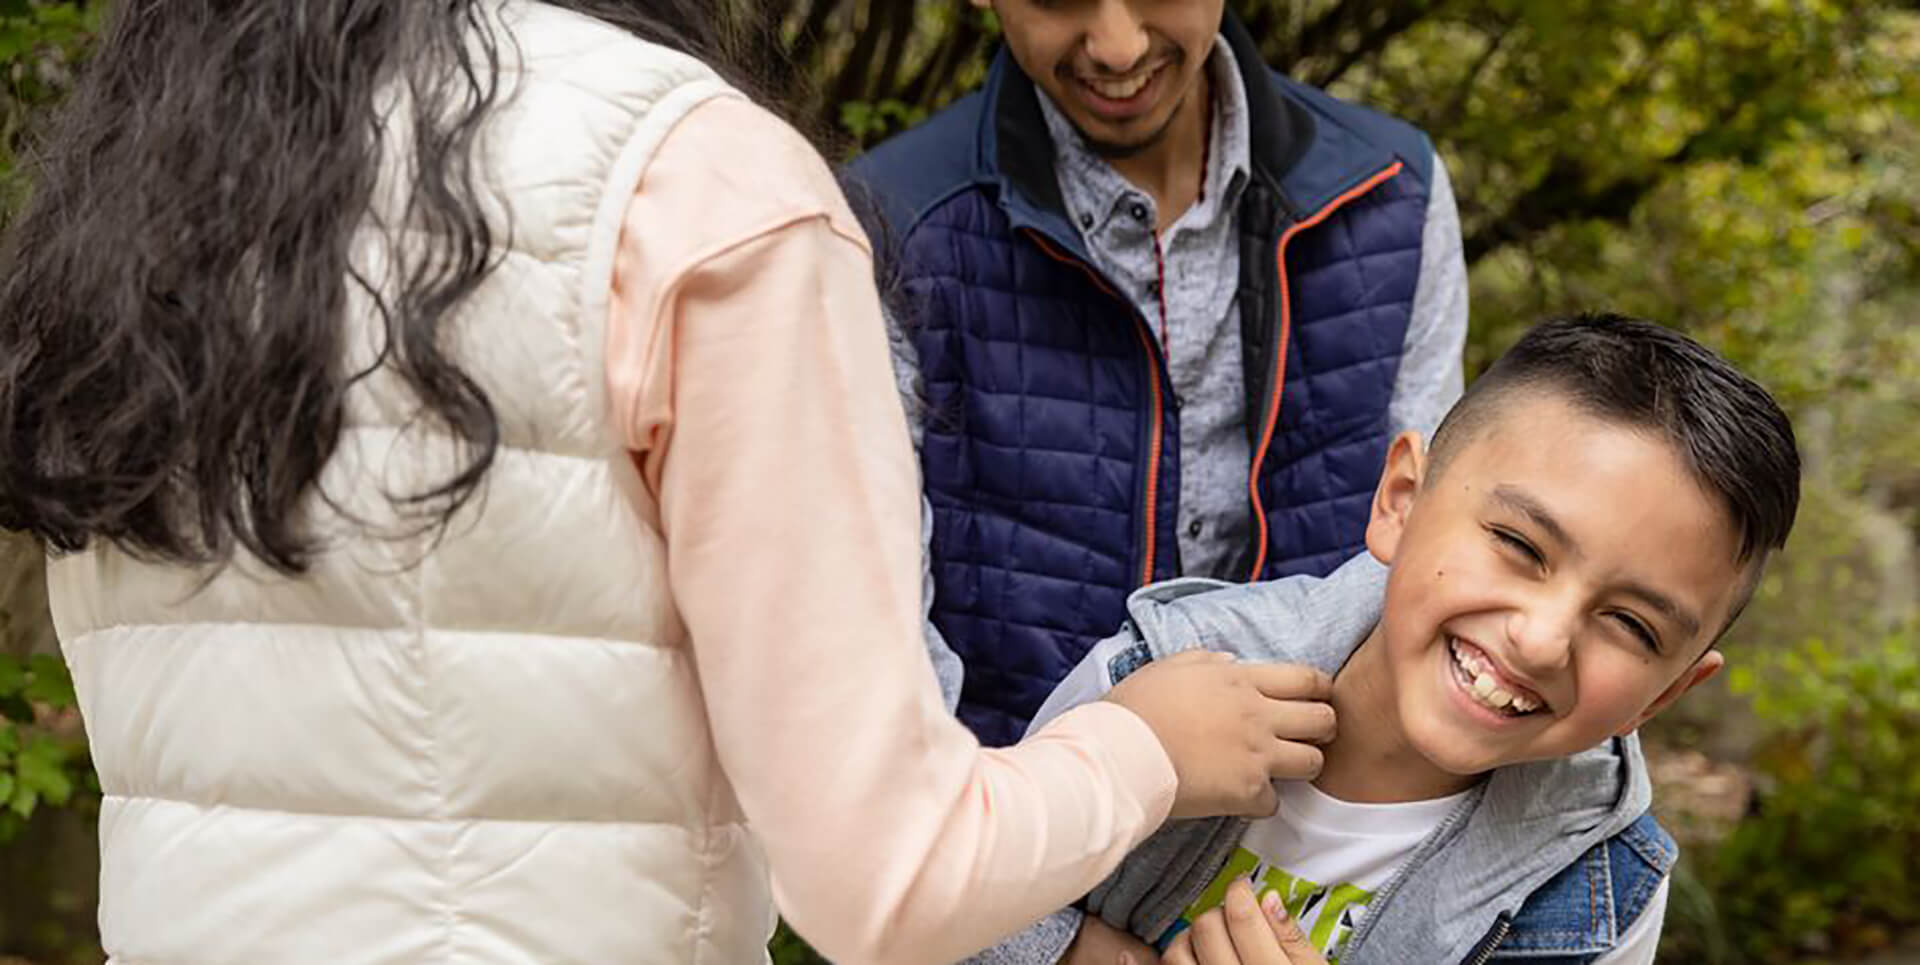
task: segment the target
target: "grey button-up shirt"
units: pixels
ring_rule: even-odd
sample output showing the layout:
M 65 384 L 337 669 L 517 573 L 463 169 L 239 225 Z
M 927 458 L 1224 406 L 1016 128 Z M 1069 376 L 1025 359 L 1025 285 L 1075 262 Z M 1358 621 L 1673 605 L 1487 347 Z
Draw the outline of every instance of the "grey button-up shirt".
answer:
M 1098 269 L 1132 301 L 1160 346 L 1174 394 L 1172 408 L 1179 425 L 1181 468 L 1177 528 L 1182 573 L 1243 579 L 1245 575 L 1223 572 L 1251 539 L 1252 519 L 1246 481 L 1251 465 L 1243 391 L 1242 337 L 1236 304 L 1240 273 L 1238 204 L 1251 171 L 1251 137 L 1246 92 L 1237 62 L 1224 38 L 1217 38 L 1207 66 L 1212 84 L 1212 120 L 1202 196 L 1159 235 L 1156 201 L 1092 152 L 1056 105 L 1041 92 L 1040 103 L 1055 149 L 1057 174 L 1068 213 L 1078 226 Z

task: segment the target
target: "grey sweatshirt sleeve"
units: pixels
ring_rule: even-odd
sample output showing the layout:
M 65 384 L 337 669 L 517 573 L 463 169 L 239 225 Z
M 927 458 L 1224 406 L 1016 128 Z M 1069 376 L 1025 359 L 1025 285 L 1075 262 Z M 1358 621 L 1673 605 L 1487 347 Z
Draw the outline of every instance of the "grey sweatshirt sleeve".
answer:
M 963 965 L 1053 965 L 1062 960 L 1077 935 L 1083 919 L 1082 913 L 1073 907 L 1053 913 L 1021 932 L 965 960 Z
M 1463 351 L 1468 322 L 1468 285 L 1459 217 L 1455 197 L 1444 162 L 1436 151 L 1433 161 L 1433 177 L 1422 241 L 1421 264 L 1402 358 L 1388 414 L 1394 433 L 1413 429 L 1428 438 L 1463 390 Z
M 931 621 L 930 610 L 934 594 L 931 566 L 932 515 L 930 503 L 923 494 L 921 502 L 921 519 L 923 639 L 947 709 L 951 713 L 956 711 L 964 674 L 963 664 Z M 912 442 L 917 452 L 924 438 L 924 402 L 916 348 L 892 311 L 882 306 L 897 389 L 907 421 Z
M 931 556 L 930 547 L 932 520 L 930 504 L 923 495 L 921 511 L 922 543 L 922 582 L 923 638 L 946 708 L 950 714 L 956 712 L 964 675 L 964 667 L 960 659 L 945 641 L 941 633 L 931 621 L 930 612 L 934 591 L 930 565 Z

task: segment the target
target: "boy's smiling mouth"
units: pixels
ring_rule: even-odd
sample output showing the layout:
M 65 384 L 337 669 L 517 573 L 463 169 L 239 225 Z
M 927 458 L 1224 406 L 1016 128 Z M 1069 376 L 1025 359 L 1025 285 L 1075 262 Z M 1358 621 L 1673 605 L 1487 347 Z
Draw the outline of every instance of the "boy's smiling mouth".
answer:
M 1491 659 L 1475 645 L 1449 635 L 1447 639 L 1454 677 L 1468 697 L 1481 706 L 1507 717 L 1524 717 L 1546 709 L 1546 701 L 1536 693 L 1512 681 L 1500 672 Z

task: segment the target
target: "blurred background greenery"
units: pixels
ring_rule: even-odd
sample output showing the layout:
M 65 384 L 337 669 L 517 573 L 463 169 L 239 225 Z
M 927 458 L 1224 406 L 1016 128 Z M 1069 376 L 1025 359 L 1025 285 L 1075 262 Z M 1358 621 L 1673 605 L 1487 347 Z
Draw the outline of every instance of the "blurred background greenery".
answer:
M 1433 134 L 1457 183 L 1473 283 L 1471 375 L 1542 314 L 1605 306 L 1687 329 L 1763 379 L 1792 411 L 1808 463 L 1802 516 L 1792 542 L 1727 643 L 1734 671 L 1649 729 L 1662 812 L 1687 845 L 1663 944 L 1665 960 L 1697 963 L 1920 961 L 1920 523 L 1920 0 L 1232 0 L 1273 62 L 1300 78 L 1412 120 Z M 16 541 L 0 549 L 0 962 L 95 962 L 92 824 L 99 796 L 46 615 L 37 551 Z M 799 123 L 841 159 L 914 122 L 978 84 L 997 39 L 993 17 L 958 0 L 727 0 L 741 17 L 740 45 Z M 31 134 L 86 55 L 105 6 L 98 0 L 0 0 L 0 212 L 30 191 Z M 805 945 L 783 933 L 774 954 L 784 964 L 810 960 Z

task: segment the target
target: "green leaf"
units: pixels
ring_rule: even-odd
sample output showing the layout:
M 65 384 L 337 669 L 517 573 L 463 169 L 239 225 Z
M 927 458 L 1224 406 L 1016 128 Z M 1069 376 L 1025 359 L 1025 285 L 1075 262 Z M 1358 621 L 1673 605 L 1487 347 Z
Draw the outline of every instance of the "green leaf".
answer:
M 56 806 L 63 805 L 70 799 L 73 791 L 73 781 L 64 771 L 66 753 L 49 738 L 42 737 L 35 740 L 21 753 L 17 763 L 18 782 L 21 787 L 30 788 L 49 803 Z
M 37 792 L 23 785 L 15 788 L 13 795 L 7 805 L 8 809 L 23 819 L 31 818 L 36 809 L 39 801 Z
M 31 662 L 31 679 L 22 694 L 29 700 L 42 703 L 57 709 L 67 709 L 75 706 L 76 698 L 70 674 L 63 661 L 56 657 L 36 655 Z

